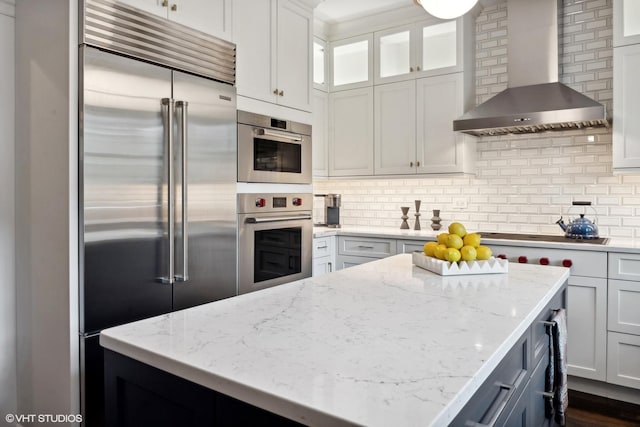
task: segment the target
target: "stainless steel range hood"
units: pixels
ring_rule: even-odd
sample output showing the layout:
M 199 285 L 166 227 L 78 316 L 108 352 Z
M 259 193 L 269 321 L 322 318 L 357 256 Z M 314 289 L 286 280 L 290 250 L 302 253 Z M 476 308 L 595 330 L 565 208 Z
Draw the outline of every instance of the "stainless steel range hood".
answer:
M 508 88 L 484 103 L 469 111 L 453 122 L 454 130 L 478 136 L 529 133 L 609 126 L 604 106 L 584 95 L 558 82 L 558 0 L 507 0 L 508 24 L 507 48 L 508 64 Z

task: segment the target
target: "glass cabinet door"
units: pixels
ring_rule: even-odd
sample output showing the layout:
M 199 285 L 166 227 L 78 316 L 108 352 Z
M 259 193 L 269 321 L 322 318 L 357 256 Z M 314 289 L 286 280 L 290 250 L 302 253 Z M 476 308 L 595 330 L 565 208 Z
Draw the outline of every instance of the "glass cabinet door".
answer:
M 421 70 L 425 71 L 441 69 L 450 67 L 454 67 L 458 64 L 457 57 L 457 28 L 456 21 L 449 21 L 443 23 L 434 25 L 422 26 L 421 31 Z
M 613 24 L 614 36 L 614 47 L 624 46 L 632 44 L 636 44 L 640 43 L 640 1 L 636 0 L 614 0 L 613 6 L 614 18 Z
M 371 35 L 365 35 L 348 39 L 332 42 L 330 48 L 331 72 L 332 79 L 331 90 L 343 90 L 372 85 L 372 55 L 371 51 L 372 39 Z
M 379 77 L 383 79 L 389 77 L 407 74 L 412 71 L 412 67 L 411 63 L 412 57 L 411 53 L 410 30 L 396 32 L 385 35 L 381 35 L 378 39 L 378 45 Z
M 457 20 L 442 22 L 426 22 L 391 29 L 378 32 L 374 34 L 376 55 L 375 72 L 375 84 L 393 82 L 461 71 L 461 51 L 462 47 L 459 41 L 458 24 Z
M 326 44 L 322 39 L 315 38 L 313 44 L 313 78 L 314 88 L 326 91 Z

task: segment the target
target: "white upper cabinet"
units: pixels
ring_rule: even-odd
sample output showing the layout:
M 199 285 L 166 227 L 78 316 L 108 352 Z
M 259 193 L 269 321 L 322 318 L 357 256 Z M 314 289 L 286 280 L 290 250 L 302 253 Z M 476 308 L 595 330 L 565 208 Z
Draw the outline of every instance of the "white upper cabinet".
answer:
M 327 135 L 329 115 L 328 108 L 328 93 L 314 88 L 313 95 L 312 150 L 313 176 L 325 177 L 328 176 L 328 135 Z
M 614 0 L 613 6 L 614 14 L 614 25 L 613 23 L 614 38 L 613 43 L 614 47 L 640 43 L 640 1 L 636 0 Z
M 315 89 L 322 90 L 326 92 L 328 88 L 327 80 L 328 72 L 327 74 L 326 42 L 316 37 L 313 43 L 313 85 Z
M 465 98 L 463 73 L 454 73 L 408 81 L 404 81 L 375 86 L 374 108 L 375 112 L 374 130 L 374 143 L 375 175 L 414 174 L 475 173 L 475 137 L 452 131 L 452 121 L 462 114 Z
M 311 111 L 312 105 L 313 52 L 312 47 L 313 40 L 312 31 L 313 22 L 312 9 L 301 2 L 293 0 L 269 0 L 257 2 L 253 0 L 233 0 L 234 9 L 233 14 L 234 41 L 237 46 L 237 90 L 239 95 L 305 111 Z
M 373 87 L 368 87 L 330 93 L 329 98 L 329 176 L 373 176 Z
M 345 90 L 361 87 L 371 86 L 373 79 L 373 58 L 372 47 L 373 41 L 372 34 L 366 34 L 364 35 L 331 42 L 329 47 L 330 73 L 331 80 L 330 91 Z
M 637 76 L 640 68 L 640 44 L 614 48 L 614 78 L 613 85 L 614 89 L 613 106 L 613 141 L 612 145 L 613 157 L 613 168 L 616 173 L 628 172 L 635 173 L 640 172 L 640 123 L 637 119 L 640 115 L 640 81 Z
M 374 33 L 375 51 L 375 77 L 373 81 L 377 84 L 462 71 L 463 36 L 462 19 L 436 23 L 423 23 L 404 26 Z
M 231 40 L 231 32 L 232 0 L 119 0 L 119 1 L 148 12 L 184 25 L 214 36 L 227 40 Z

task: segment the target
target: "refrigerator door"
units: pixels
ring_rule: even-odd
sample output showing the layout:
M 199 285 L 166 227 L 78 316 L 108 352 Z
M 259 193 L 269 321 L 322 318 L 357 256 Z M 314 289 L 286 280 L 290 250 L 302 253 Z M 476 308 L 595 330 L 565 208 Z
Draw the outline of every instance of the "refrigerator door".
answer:
M 236 94 L 233 86 L 174 71 L 173 76 L 173 97 L 176 103 L 175 125 L 176 179 L 175 273 L 176 281 L 173 287 L 173 306 L 175 310 L 237 295 L 237 280 L 236 261 L 237 257 L 236 172 L 237 151 Z M 186 177 L 182 176 L 186 164 Z M 186 149 L 186 160 L 183 155 Z
M 167 147 L 161 99 L 171 97 L 171 70 L 86 47 L 81 47 L 83 60 L 80 121 L 81 167 L 80 213 L 81 217 L 81 299 L 80 334 L 92 333 L 108 327 L 172 311 L 172 287 L 159 281 L 167 275 L 168 244 L 167 229 L 168 198 L 167 193 Z

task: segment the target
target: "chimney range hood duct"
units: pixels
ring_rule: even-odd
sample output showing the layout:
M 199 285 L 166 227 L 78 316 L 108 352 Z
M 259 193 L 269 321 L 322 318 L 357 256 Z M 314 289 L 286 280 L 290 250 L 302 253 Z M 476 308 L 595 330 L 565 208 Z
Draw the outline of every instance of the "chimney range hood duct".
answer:
M 584 95 L 558 82 L 558 0 L 507 0 L 508 22 L 507 50 L 508 62 L 508 88 L 465 114 L 453 122 L 453 130 L 479 136 L 530 133 L 549 131 L 556 131 L 609 126 L 604 106 Z

